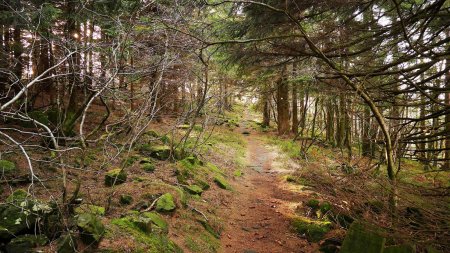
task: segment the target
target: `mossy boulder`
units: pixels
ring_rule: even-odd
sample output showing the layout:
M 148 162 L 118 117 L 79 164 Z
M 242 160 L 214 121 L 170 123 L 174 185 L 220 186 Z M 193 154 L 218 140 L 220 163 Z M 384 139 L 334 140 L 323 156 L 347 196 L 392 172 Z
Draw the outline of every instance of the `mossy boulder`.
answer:
M 127 173 L 123 170 L 119 168 L 115 168 L 117 169 L 113 169 L 107 172 L 105 176 L 105 185 L 107 186 L 111 186 L 121 184 L 125 182 L 127 178 Z
M 160 228 L 166 226 L 166 224 L 162 217 L 158 215 L 153 212 L 147 213 L 143 213 L 140 215 L 136 212 L 124 217 L 112 220 L 111 223 L 121 228 L 121 233 L 126 233 L 132 236 L 134 240 L 144 244 L 147 248 L 146 252 L 153 252 L 182 253 L 183 251 L 173 242 L 169 239 L 166 232 L 161 232 L 165 230 Z M 144 231 L 135 224 L 133 220 L 136 216 L 141 216 L 142 218 L 146 218 L 146 221 L 150 224 L 152 228 L 151 232 Z
M 416 253 L 416 249 L 415 245 L 409 244 L 405 244 L 401 245 L 398 245 L 385 247 L 383 253 Z
M 167 160 L 170 156 L 171 152 L 171 148 L 169 146 L 163 145 L 156 145 L 144 144 L 139 147 L 139 151 L 144 155 L 147 155 L 153 158 L 160 160 Z
M 132 196 L 128 195 L 121 195 L 119 200 L 120 204 L 124 205 L 128 205 L 132 203 L 133 201 L 133 200 Z
M 15 171 L 16 173 L 16 167 L 15 163 L 12 162 L 7 160 L 0 160 L 0 175 L 9 175 L 14 174 Z
M 330 222 L 326 221 L 320 221 L 312 220 L 305 218 L 301 217 L 297 217 L 292 220 L 292 225 L 295 231 L 300 234 L 304 234 L 308 240 L 309 241 L 313 242 L 317 242 L 321 240 L 325 235 L 327 233 L 331 230 L 332 225 Z
M 200 187 L 196 185 L 188 185 L 190 186 L 186 186 L 185 189 L 188 193 L 195 195 L 201 195 L 203 193 L 203 189 Z
M 386 239 L 380 235 L 380 230 L 373 226 L 359 222 L 353 222 L 348 231 L 341 248 L 341 253 L 378 253 L 383 252 L 384 247 Z
M 9 196 L 4 204 L 0 204 L 0 241 L 7 241 L 15 237 L 16 235 L 30 231 L 35 227 L 36 217 L 35 213 L 32 209 L 35 205 L 37 209 L 38 208 L 35 204 L 34 200 L 30 198 L 29 194 L 25 191 L 20 189 L 15 191 Z
M 30 197 L 30 194 L 24 190 L 22 189 L 16 189 L 12 194 L 7 197 L 7 202 L 9 203 L 13 203 L 17 204 L 26 200 Z
M 44 235 L 34 235 L 29 234 L 25 235 L 21 235 L 14 238 L 5 246 L 5 249 L 7 253 L 26 253 L 31 252 L 33 248 L 46 245 L 49 241 L 49 239 Z
M 152 231 L 154 232 L 158 230 L 159 231 L 164 233 L 168 233 L 168 228 L 169 230 L 168 224 L 164 219 L 162 216 L 155 212 L 143 212 L 141 215 L 141 216 L 151 220 L 152 226 Z
M 57 248 L 57 253 L 74 253 L 76 252 L 77 244 L 76 240 L 71 234 L 67 234 L 62 236 L 58 239 Z
M 148 173 L 154 172 L 155 168 L 155 165 L 152 163 L 145 163 L 141 165 L 141 168 L 146 172 L 150 172 Z
M 74 210 L 76 214 L 89 213 L 96 215 L 104 216 L 105 214 L 105 208 L 100 206 L 93 205 L 87 204 L 85 204 L 78 207 Z
M 231 187 L 227 181 L 221 176 L 217 175 L 218 176 L 214 177 L 214 181 L 218 187 L 223 188 L 221 189 L 226 189 L 230 190 L 231 188 Z
M 83 241 L 84 242 L 89 244 L 94 243 L 98 243 L 101 239 L 103 236 L 105 232 L 105 228 L 101 221 L 100 220 L 96 215 L 89 213 L 83 213 L 78 216 L 76 223 L 80 231 L 80 236 Z
M 198 180 L 195 180 L 195 184 L 199 186 L 204 191 L 209 189 L 210 188 L 210 184 L 209 186 L 208 182 L 205 181 L 200 179 L 196 179 Z
M 176 208 L 176 206 L 173 195 L 169 193 L 166 193 L 162 195 L 156 203 L 156 211 L 161 212 L 171 212 L 175 210 Z

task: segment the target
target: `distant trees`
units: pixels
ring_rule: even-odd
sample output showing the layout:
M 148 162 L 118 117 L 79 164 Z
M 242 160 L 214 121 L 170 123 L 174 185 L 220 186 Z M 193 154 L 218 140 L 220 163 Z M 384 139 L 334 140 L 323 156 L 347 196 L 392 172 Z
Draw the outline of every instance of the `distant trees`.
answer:
M 444 169 L 448 167 L 448 116 L 450 112 L 448 106 L 448 72 L 449 42 L 445 26 L 449 26 L 449 21 L 443 17 L 449 14 L 449 4 L 445 1 L 398 1 L 384 2 L 380 1 L 358 2 L 351 1 L 315 2 L 293 1 L 232 1 L 233 6 L 243 12 L 228 25 L 228 34 L 236 43 L 229 45 L 230 60 L 241 64 L 242 68 L 259 66 L 274 70 L 278 69 L 279 80 L 286 80 L 290 88 L 283 90 L 280 81 L 276 82 L 272 90 L 276 90 L 278 129 L 280 134 L 286 133 L 286 120 L 282 120 L 290 113 L 292 121 L 291 127 L 294 133 L 299 129 L 299 135 L 325 140 L 334 146 L 346 149 L 351 157 L 353 147 L 358 147 L 361 153 L 367 156 L 379 156 L 381 161 L 387 162 L 389 175 L 394 180 L 394 165 L 404 157 L 414 158 L 432 166 Z M 294 64 L 301 70 L 292 75 L 286 75 L 283 69 Z M 287 90 L 296 94 L 290 94 L 291 108 L 286 107 Z M 313 76 L 305 85 L 300 85 L 299 80 L 307 76 Z M 220 2 L 210 1 L 212 7 Z M 298 112 L 299 123 L 296 116 Z

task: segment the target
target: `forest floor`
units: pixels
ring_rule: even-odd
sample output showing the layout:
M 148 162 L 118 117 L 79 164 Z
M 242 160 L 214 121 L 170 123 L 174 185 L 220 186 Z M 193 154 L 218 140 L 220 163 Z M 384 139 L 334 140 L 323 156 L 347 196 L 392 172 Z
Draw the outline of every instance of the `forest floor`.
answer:
M 303 252 L 312 252 L 312 247 L 306 240 L 299 237 L 291 228 L 290 219 L 294 211 L 292 207 L 303 200 L 299 194 L 289 190 L 286 182 L 281 176 L 296 169 L 288 165 L 285 158 L 276 147 L 266 144 L 258 133 L 253 131 L 245 121 L 238 131 L 245 133 L 247 141 L 246 156 L 246 169 L 242 177 L 233 185 L 236 192 L 225 214 L 227 222 L 221 241 L 222 247 L 222 252 L 231 253 L 271 252 L 276 253 Z

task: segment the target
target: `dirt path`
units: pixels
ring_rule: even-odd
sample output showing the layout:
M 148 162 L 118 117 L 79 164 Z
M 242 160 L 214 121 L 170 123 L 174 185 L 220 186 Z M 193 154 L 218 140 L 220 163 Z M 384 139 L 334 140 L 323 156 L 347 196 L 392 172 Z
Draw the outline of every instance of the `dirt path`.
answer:
M 227 223 L 222 238 L 222 252 L 227 253 L 279 253 L 302 252 L 309 252 L 310 246 L 306 240 L 299 237 L 291 231 L 289 217 L 293 212 L 290 206 L 301 201 L 301 197 L 297 194 L 287 190 L 281 189 L 283 184 L 278 171 L 274 163 L 279 153 L 264 144 L 258 137 L 256 133 L 250 131 L 250 135 L 246 137 L 248 141 L 247 154 L 247 166 L 248 168 L 235 186 L 236 194 L 227 211 Z

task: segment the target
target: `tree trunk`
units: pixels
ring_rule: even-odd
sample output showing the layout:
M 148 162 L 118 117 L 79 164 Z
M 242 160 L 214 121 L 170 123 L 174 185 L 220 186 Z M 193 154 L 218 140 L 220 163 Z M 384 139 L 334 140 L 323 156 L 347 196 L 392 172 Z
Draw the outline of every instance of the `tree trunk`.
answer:
M 277 103 L 278 133 L 279 135 L 283 135 L 288 133 L 290 128 L 289 123 L 289 100 L 288 102 L 289 94 L 289 87 L 286 78 L 286 67 L 284 67 L 281 73 L 281 75 L 277 83 Z
M 298 118 L 298 109 L 297 90 L 297 86 L 298 85 L 294 84 L 292 86 L 292 132 L 295 134 L 299 133 L 298 132 L 298 127 L 299 123 Z

